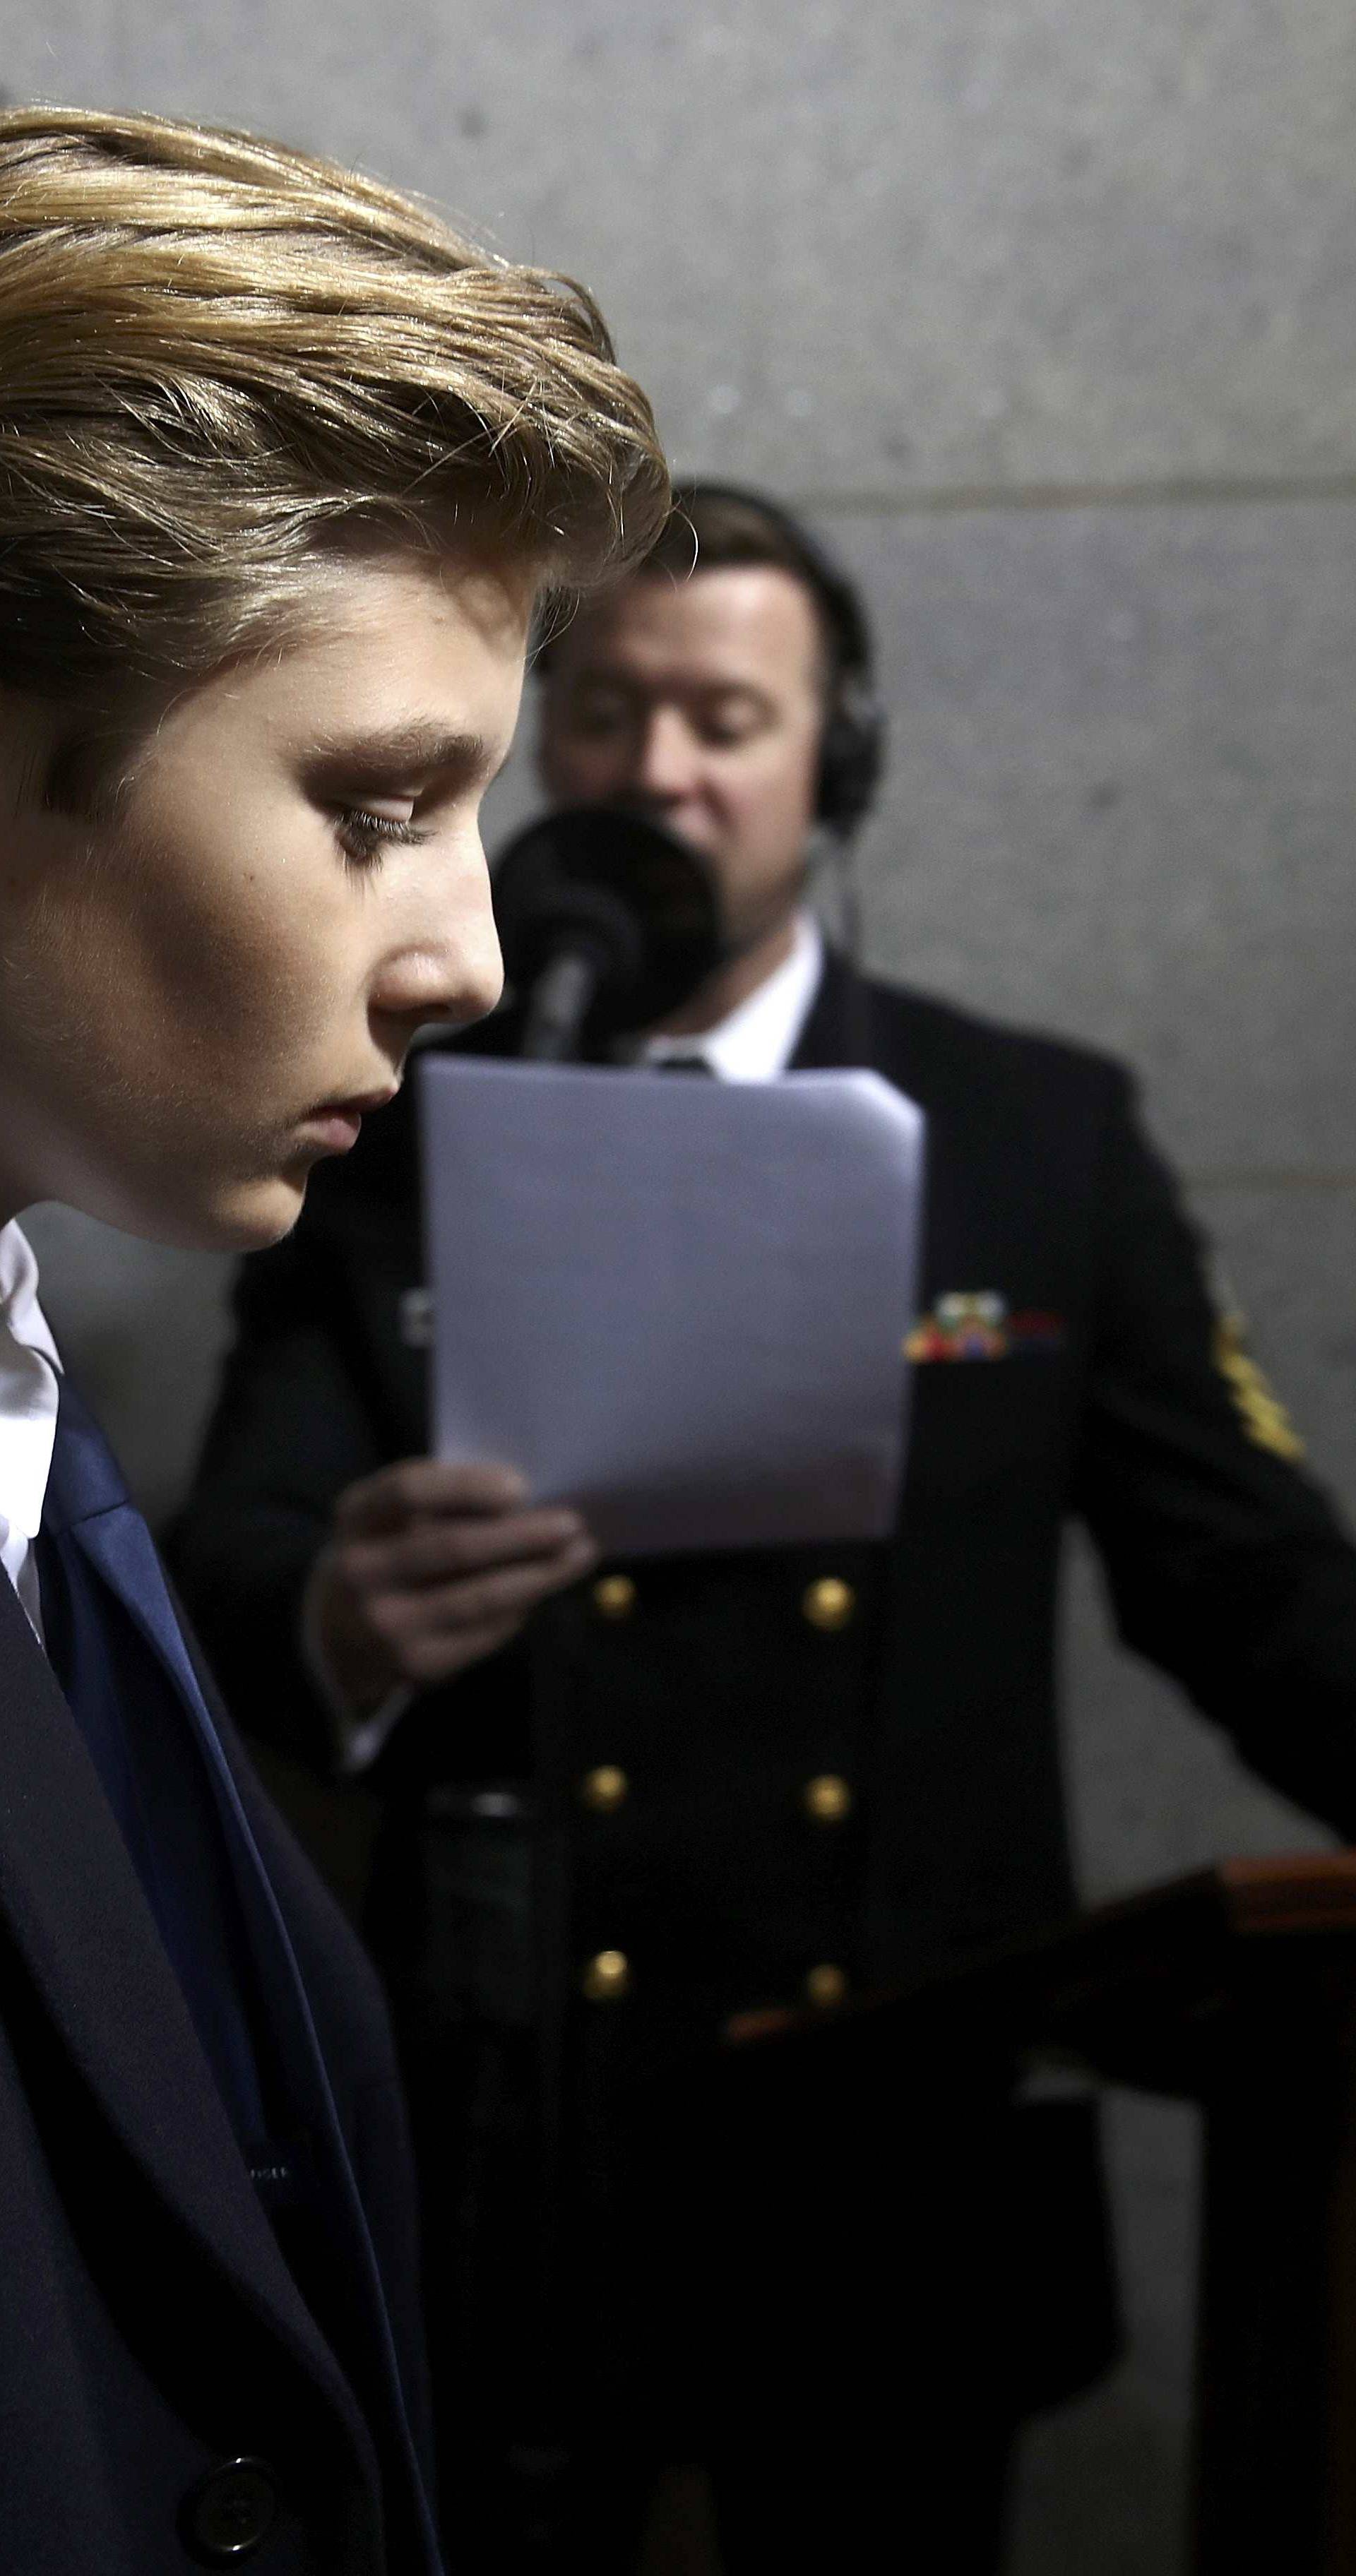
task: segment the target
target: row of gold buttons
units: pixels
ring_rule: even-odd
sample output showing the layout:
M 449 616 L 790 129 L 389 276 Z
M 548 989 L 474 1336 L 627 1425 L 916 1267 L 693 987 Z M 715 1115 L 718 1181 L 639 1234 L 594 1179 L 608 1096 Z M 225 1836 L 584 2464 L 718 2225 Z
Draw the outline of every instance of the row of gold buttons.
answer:
M 800 1803 L 805 1814 L 814 1822 L 833 1826 L 847 1820 L 854 1802 L 852 1786 L 838 1774 L 819 1774 L 807 1781 L 800 1791 Z M 581 1776 L 576 1790 L 581 1803 L 595 1814 L 614 1814 L 624 1805 L 631 1791 L 627 1772 L 614 1763 L 596 1765 Z
M 581 1990 L 586 2000 L 597 2003 L 620 2000 L 630 1992 L 633 1984 L 632 1969 L 626 1954 L 616 1949 L 605 1949 L 586 1962 L 580 1981 Z M 827 2009 L 839 2005 L 846 2000 L 849 1983 L 847 1975 L 840 1965 L 821 1963 L 810 1969 L 803 1980 L 803 1994 L 812 2006 Z
M 844 1821 L 853 1807 L 853 1793 L 848 1783 L 839 1776 L 825 1774 L 808 1781 L 801 1792 L 801 1807 L 814 1822 L 831 1825 Z M 581 1981 L 584 1996 L 595 2003 L 620 1998 L 631 1989 L 631 1967 L 624 1953 L 610 1948 L 597 1954 L 586 1966 Z M 596 1813 L 613 1813 L 623 1805 L 629 1793 L 629 1780 L 620 1766 L 605 1764 L 588 1771 L 578 1784 L 581 1801 Z M 805 1980 L 805 1994 L 813 2005 L 831 2005 L 842 2001 L 847 1983 L 843 1970 L 825 1963 L 811 1970 Z
M 849 1625 L 857 1607 L 854 1589 L 839 1577 L 822 1577 L 811 1583 L 802 1595 L 801 1611 L 808 1623 L 828 1634 Z M 586 1999 L 595 2003 L 622 1999 L 632 1988 L 630 1960 L 618 1949 L 598 1952 L 583 1969 L 580 1986 Z M 849 1783 L 839 1775 L 821 1774 L 806 1782 L 801 1793 L 802 1809 L 813 1822 L 830 1825 L 843 1822 L 851 1812 L 854 1798 Z M 621 1766 L 601 1763 L 583 1775 L 578 1788 L 582 1803 L 595 1813 L 615 1813 L 629 1797 L 629 1779 Z M 592 1588 L 593 1605 L 600 1616 L 611 1621 L 625 1620 L 636 1610 L 638 1594 L 634 1578 L 621 1572 L 600 1576 Z M 846 1974 L 838 1965 L 824 1962 L 808 1971 L 803 1990 L 810 2004 L 826 2009 L 845 2000 L 848 1984 Z
M 847 1626 L 855 1615 L 857 1600 L 854 1588 L 839 1577 L 822 1577 L 811 1583 L 801 1597 L 801 1613 L 808 1623 L 824 1632 L 835 1632 Z M 607 1621 L 620 1621 L 630 1617 L 637 1607 L 638 1597 L 635 1580 L 622 1572 L 601 1576 L 592 1587 L 592 1602 L 597 1613 Z

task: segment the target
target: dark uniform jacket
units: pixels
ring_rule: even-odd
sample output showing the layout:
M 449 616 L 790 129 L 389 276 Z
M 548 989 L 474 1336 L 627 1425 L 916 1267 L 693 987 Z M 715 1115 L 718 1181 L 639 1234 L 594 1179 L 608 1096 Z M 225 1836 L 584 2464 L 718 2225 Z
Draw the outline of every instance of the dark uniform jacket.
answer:
M 405 2117 L 381 1994 L 358 1944 L 264 1796 L 178 1625 L 147 1540 L 93 1434 L 97 1491 L 61 1529 L 109 1645 L 93 1678 L 111 1692 L 120 1656 L 182 1743 L 168 1774 L 170 1827 L 190 1821 L 177 1790 L 201 1730 L 235 1823 L 224 1841 L 249 1951 L 239 1970 L 285 2135 L 287 2165 L 255 2169 L 242 2151 L 180 1977 L 95 1757 L 7 1579 L 0 1582 L 0 2560 L 13 2576 L 179 2576 L 191 2567 L 242 2563 L 274 2576 L 434 2576 L 438 2565 L 420 2456 L 428 2437 Z M 299 2268 L 269 2196 L 302 2175 L 296 2199 L 319 2232 L 320 2260 Z M 153 1570 L 146 1583 L 126 1576 L 129 1532 Z M 142 1764 L 136 1795 L 153 1818 L 160 1787 Z
M 1098 1547 L 1125 1642 L 1169 1672 L 1267 1780 L 1344 1831 L 1356 1820 L 1356 1556 L 1322 1492 L 1295 1468 L 1286 1421 L 1211 1304 L 1196 1236 L 1137 1122 L 1129 1077 L 1095 1052 L 994 1026 L 933 1000 L 863 981 L 832 958 L 794 1060 L 798 1067 L 869 1064 L 922 1105 L 927 1117 L 927 1209 L 908 1469 L 892 1543 L 769 1550 L 614 1565 L 536 1618 L 526 1641 L 409 1712 L 379 1766 L 393 1812 L 415 1817 L 434 1785 L 532 1776 L 555 1826 L 549 1875 L 555 2003 L 587 2060 L 699 2045 L 741 2008 L 898 1983 L 1062 1916 L 1073 1903 L 1055 1723 L 1056 1598 L 1063 1524 L 1081 1516 Z M 422 1278 L 414 1117 L 404 1100 L 345 1161 L 317 1173 L 297 1235 L 245 1264 L 237 1293 L 240 1328 L 179 1548 L 181 1574 L 243 1725 L 326 1760 L 329 1730 L 296 1654 L 297 1598 L 338 1490 L 352 1478 L 427 1445 L 423 1359 L 401 1333 L 402 1302 Z M 1044 2309 L 1053 2317 L 1061 2219 L 1050 2204 L 1040 2234 Z M 1087 2208 L 1077 2150 L 1053 2197 Z M 471 1049 L 511 1047 L 512 1026 L 473 1031 Z M 432 1939 L 426 1887 L 422 1923 L 390 1944 Z M 1047 2353 L 1032 2387 L 1069 2374 Z

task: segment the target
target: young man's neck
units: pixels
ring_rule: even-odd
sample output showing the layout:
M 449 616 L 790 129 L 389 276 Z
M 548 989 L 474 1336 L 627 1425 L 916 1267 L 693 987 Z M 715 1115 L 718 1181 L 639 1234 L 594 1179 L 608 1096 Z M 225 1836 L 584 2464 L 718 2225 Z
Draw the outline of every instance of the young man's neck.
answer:
M 650 1036 L 699 1036 L 711 1032 L 747 1000 L 789 959 L 795 942 L 797 915 L 794 911 L 716 970 L 680 1008 L 645 1033 Z

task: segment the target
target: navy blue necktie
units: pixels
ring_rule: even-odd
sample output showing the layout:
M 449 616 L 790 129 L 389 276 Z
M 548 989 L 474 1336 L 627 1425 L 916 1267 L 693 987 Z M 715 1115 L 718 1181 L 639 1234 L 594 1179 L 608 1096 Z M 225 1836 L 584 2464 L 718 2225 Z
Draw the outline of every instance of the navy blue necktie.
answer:
M 97 1427 L 67 1382 L 63 1380 L 54 1458 L 37 1552 L 46 1648 L 131 1857 L 239 2143 L 251 2165 L 266 2152 L 270 2132 L 256 2039 L 253 1965 L 220 1815 L 183 1683 L 196 1688 L 156 1552 Z
M 47 1651 L 136 1870 L 243 2153 L 306 2302 L 376 2422 L 387 2418 L 408 2464 L 431 2571 L 441 2563 L 406 2412 L 381 2278 L 294 1953 L 224 1759 L 150 1534 L 131 1501 L 101 1433 L 67 1380 L 63 1380 L 53 1462 L 37 1552 Z M 283 2114 L 282 2146 L 270 2110 Z

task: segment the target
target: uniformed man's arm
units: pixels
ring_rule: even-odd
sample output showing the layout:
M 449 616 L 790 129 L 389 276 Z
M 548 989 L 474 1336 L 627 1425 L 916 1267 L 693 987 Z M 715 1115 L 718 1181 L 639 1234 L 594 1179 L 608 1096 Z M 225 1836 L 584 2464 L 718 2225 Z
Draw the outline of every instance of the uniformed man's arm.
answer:
M 234 1300 L 238 1326 L 192 1494 L 168 1542 L 172 1562 L 227 1699 L 247 1731 L 328 1771 L 396 1703 L 447 1684 L 509 1643 L 538 1604 L 588 1571 L 597 1553 L 575 1512 L 530 1508 L 515 1472 L 495 1462 L 451 1463 L 383 1457 L 383 1426 L 362 1394 L 362 1366 L 348 1346 L 322 1256 L 304 1231 L 243 1269 Z M 384 1723 L 363 1751 L 375 1756 L 387 1731 Z
M 1200 1709 L 1228 1730 L 1251 1765 L 1289 1796 L 1350 1834 L 1356 1833 L 1356 1550 L 1327 1496 L 1303 1469 L 1301 1445 L 1280 1403 L 1247 1350 L 1240 1321 L 1210 1288 L 1204 1250 L 1169 1174 L 1140 1131 L 1128 1084 L 1114 1099 L 1107 1127 L 1097 1241 L 1093 1344 L 1077 1474 L 1078 1501 L 1102 1556 L 1121 1633 L 1128 1644 L 1180 1679 Z

